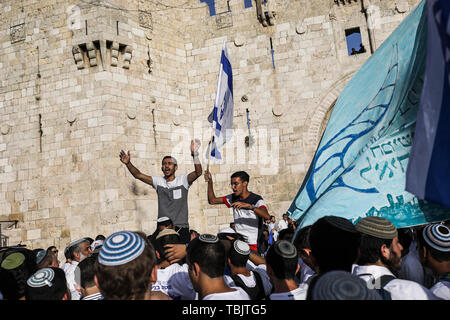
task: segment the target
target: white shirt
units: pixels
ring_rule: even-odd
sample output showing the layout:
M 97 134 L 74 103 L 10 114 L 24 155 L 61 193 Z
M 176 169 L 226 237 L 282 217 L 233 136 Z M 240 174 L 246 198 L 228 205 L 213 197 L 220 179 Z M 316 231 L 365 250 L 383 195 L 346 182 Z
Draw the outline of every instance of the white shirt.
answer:
M 269 300 L 306 300 L 307 293 L 309 285 L 305 283 L 301 283 L 298 288 L 289 292 L 277 293 L 273 293 L 269 296 Z
M 300 272 L 301 276 L 300 279 L 300 283 L 305 283 L 309 284 L 312 279 L 312 276 L 316 274 L 314 270 L 309 267 L 301 258 L 298 258 L 298 263 L 300 266 Z
M 163 269 L 157 269 L 157 279 L 156 283 L 152 287 L 152 291 L 161 291 L 170 297 L 174 300 L 195 300 L 196 296 L 196 293 L 194 289 L 188 273 L 188 265 L 186 264 L 180 265 L 175 263 Z
M 441 282 L 437 282 L 430 290 L 435 296 L 441 299 L 448 300 L 450 300 L 450 282 L 446 281 L 439 281 Z
M 235 289 L 236 291 L 229 292 L 219 293 L 210 294 L 204 297 L 203 300 L 250 300 L 249 296 L 244 290 L 239 287 L 231 287 L 231 289 Z
M 288 227 L 288 221 L 282 220 L 281 219 L 278 223 L 278 232 L 279 232 L 284 229 L 287 229 Z
M 77 261 L 72 261 L 70 265 L 68 265 L 65 271 L 67 285 L 71 293 L 71 300 L 80 300 L 81 298 L 81 293 L 75 288 L 79 286 L 75 283 L 75 271 L 77 267 L 78 263 Z
M 437 298 L 430 290 L 415 282 L 409 280 L 399 279 L 394 279 L 385 285 L 384 289 L 390 293 L 392 300 L 436 300 Z M 372 283 L 373 279 L 377 279 L 384 275 L 389 275 L 393 276 L 389 269 L 383 266 L 370 265 L 368 266 L 362 266 L 356 265 L 353 269 L 353 274 L 358 276 L 367 283 L 369 289 L 374 289 Z M 364 274 L 371 274 L 369 275 L 362 275 Z
M 402 260 L 401 267 L 399 271 L 399 278 L 416 282 L 423 286 L 425 285 L 424 280 L 424 269 L 419 259 L 417 248 L 417 244 L 414 240 L 410 245 L 408 254 L 403 257 Z
M 257 271 L 261 278 L 263 284 L 265 295 L 267 295 L 271 292 L 272 288 L 272 285 L 266 271 L 266 267 L 265 263 L 251 269 L 253 271 L 250 271 L 250 276 L 245 276 L 241 274 L 237 274 L 242 280 L 246 286 L 252 288 L 256 286 L 256 281 L 255 277 L 253 273 Z M 228 275 L 224 275 L 224 280 L 226 284 L 230 287 L 237 287 L 237 286 L 232 278 Z

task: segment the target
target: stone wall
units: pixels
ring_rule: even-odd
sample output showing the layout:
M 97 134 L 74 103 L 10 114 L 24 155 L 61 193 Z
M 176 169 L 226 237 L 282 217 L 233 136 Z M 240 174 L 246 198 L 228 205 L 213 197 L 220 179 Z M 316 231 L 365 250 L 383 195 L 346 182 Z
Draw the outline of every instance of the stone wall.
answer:
M 119 160 L 120 149 L 130 150 L 132 163 L 147 175 L 160 175 L 160 161 L 165 154 L 172 154 L 179 160 L 179 174 L 194 170 L 188 146 L 192 138 L 202 139 L 202 165 L 206 169 L 205 148 L 211 134 L 211 126 L 206 120 L 213 107 L 222 45 L 226 42 L 233 70 L 234 84 L 234 134 L 225 151 L 225 164 L 210 164 L 217 196 L 230 193 L 229 176 L 236 170 L 246 170 L 251 176 L 249 189 L 263 196 L 271 213 L 278 218 L 286 211 L 298 191 L 334 102 L 349 79 L 370 56 L 382 43 L 419 1 L 413 0 L 384 1 L 326 0 L 317 1 L 297 0 L 269 1 L 262 11 L 267 11 L 270 18 L 257 19 L 256 1 L 164 1 L 164 5 L 143 0 L 119 1 L 69 1 L 5 0 L 0 3 L 0 82 L 0 220 L 19 220 L 17 227 L 1 232 L 9 237 L 9 244 L 23 243 L 33 248 L 55 245 L 62 249 L 70 240 L 83 236 L 95 236 L 125 229 L 153 232 L 157 214 L 156 194 L 151 187 L 133 179 Z M 192 185 L 189 195 L 190 224 L 198 232 L 216 232 L 233 220 L 230 210 L 225 207 L 207 205 L 205 180 L 201 177 Z M 359 27 L 366 53 L 348 56 L 345 29 Z M 369 30 L 363 8 L 367 8 L 374 28 Z M 247 113 L 250 119 L 250 146 L 245 143 L 248 134 Z

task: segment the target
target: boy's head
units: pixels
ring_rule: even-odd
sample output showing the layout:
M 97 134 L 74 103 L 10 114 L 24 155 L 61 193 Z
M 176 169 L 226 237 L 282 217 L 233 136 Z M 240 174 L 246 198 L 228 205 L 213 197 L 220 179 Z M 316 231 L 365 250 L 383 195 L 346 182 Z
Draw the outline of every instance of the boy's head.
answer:
M 226 257 L 224 246 L 217 236 L 209 234 L 203 234 L 189 242 L 187 249 L 187 262 L 189 266 L 189 275 L 195 290 L 199 291 L 199 285 L 201 277 L 205 276 L 209 278 L 216 278 L 223 277 L 225 269 Z
M 266 257 L 267 268 L 267 272 L 272 281 L 275 279 L 282 280 L 293 280 L 298 269 L 298 260 L 297 251 L 295 247 L 289 242 L 285 240 L 278 240 L 269 248 Z
M 353 264 L 357 260 L 360 239 L 360 235 L 353 224 L 348 220 L 344 218 L 335 216 L 326 216 L 319 219 L 312 225 L 309 236 L 309 240 L 311 247 L 311 253 L 314 258 L 318 269 L 318 273 L 323 273 L 334 270 L 342 270 L 350 272 Z
M 436 271 L 436 266 L 443 263 L 450 263 L 450 229 L 446 226 L 442 224 L 431 224 L 424 227 L 418 234 L 419 250 L 419 254 L 422 264 Z
M 156 237 L 156 238 L 153 243 L 154 245 L 158 260 L 158 264 L 165 260 L 166 260 L 166 255 L 164 246 L 168 244 L 180 244 L 184 243 L 181 239 L 179 235 L 175 230 L 171 229 L 163 229 Z
M 149 291 L 152 279 L 156 279 L 156 257 L 154 249 L 149 242 L 137 233 L 128 231 L 121 231 L 108 236 L 99 252 L 98 258 L 95 265 L 96 283 L 102 294 L 107 300 L 119 300 L 144 299 Z
M 246 267 L 248 259 L 249 259 L 250 255 L 250 248 L 248 244 L 240 240 L 235 240 L 232 244 L 231 248 L 228 255 L 228 263 L 235 267 Z
M 65 274 L 63 270 L 59 268 L 52 267 L 50 268 L 44 268 L 40 269 L 31 276 L 27 281 L 27 287 L 26 300 L 70 300 L 70 292 L 67 286 Z
M 360 252 L 357 264 L 362 265 L 371 265 L 381 263 L 392 271 L 398 271 L 401 266 L 401 255 L 403 247 L 400 244 L 396 227 L 387 219 L 380 217 L 369 216 L 362 219 L 357 222 L 355 228 L 361 234 L 360 247 Z

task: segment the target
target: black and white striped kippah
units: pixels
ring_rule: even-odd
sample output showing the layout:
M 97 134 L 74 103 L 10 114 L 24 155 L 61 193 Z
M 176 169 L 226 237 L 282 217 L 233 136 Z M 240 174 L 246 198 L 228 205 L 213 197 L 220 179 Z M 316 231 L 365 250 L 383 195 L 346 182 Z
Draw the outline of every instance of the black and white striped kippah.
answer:
M 236 240 L 233 244 L 234 250 L 238 253 L 245 256 L 250 255 L 250 248 L 248 244 L 240 240 Z
M 294 245 L 289 242 L 285 240 L 278 240 L 280 241 L 276 241 L 273 245 L 275 251 L 280 257 L 289 259 L 290 258 L 297 258 L 297 251 Z
M 125 264 L 135 259 L 141 255 L 144 250 L 145 246 L 145 241 L 137 234 L 133 232 L 127 231 L 121 231 L 111 234 L 105 241 L 99 252 L 98 258 L 98 262 L 103 265 L 108 266 L 116 266 Z
M 216 243 L 220 240 L 219 239 L 216 235 L 208 234 L 202 234 L 199 236 L 199 240 L 202 242 L 209 243 Z
M 53 285 L 52 280 L 54 279 L 55 273 L 51 268 L 44 268 L 40 269 L 30 277 L 27 281 L 27 285 L 33 288 L 37 288 L 46 286 L 50 287 Z
M 319 277 L 312 289 L 312 299 L 315 300 L 381 300 L 381 298 L 375 291 L 368 289 L 366 283 L 361 279 L 356 276 L 341 270 L 334 270 L 326 273 Z
M 443 252 L 450 252 L 450 230 L 447 226 L 440 224 L 432 224 L 426 226 L 423 230 L 423 235 L 424 239 L 428 245 L 437 250 Z

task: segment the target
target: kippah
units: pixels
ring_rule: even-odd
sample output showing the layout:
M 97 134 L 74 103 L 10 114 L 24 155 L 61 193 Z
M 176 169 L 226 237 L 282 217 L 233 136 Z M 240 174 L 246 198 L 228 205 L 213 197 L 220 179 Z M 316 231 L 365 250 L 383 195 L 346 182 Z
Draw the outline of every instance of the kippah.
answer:
M 236 233 L 236 231 L 229 227 L 225 227 L 225 228 L 220 229 L 218 233 L 218 234 L 225 233 Z
M 157 237 L 156 235 L 156 240 L 167 235 L 179 235 L 179 233 L 172 229 L 168 228 L 165 229 L 158 233 Z
M 426 243 L 436 250 L 444 252 L 450 252 L 450 230 L 447 226 L 440 224 L 432 224 L 426 226 L 423 230 L 423 236 Z
M 165 221 L 169 221 L 171 219 L 168 217 L 161 217 L 157 219 L 157 223 L 160 223 Z
M 127 231 L 122 231 L 111 234 L 105 241 L 99 252 L 98 261 L 101 264 L 107 266 L 116 266 L 125 264 L 135 259 L 141 255 L 144 250 L 145 246 L 145 242 L 140 236 L 133 232 Z
M 356 233 L 357 231 L 352 223 L 347 219 L 341 217 L 335 216 L 325 216 L 323 219 L 331 225 L 337 228 L 347 232 L 352 232 Z
M 312 289 L 312 299 L 315 300 L 381 300 L 381 297 L 377 293 L 372 290 L 368 289 L 366 283 L 361 279 L 351 273 L 340 270 L 334 270 L 326 273 L 319 277 Z
M 47 254 L 47 250 L 41 250 L 37 253 L 36 258 L 36 264 L 40 264 L 43 261 Z
M 70 245 L 66 246 L 69 248 L 73 246 L 77 245 L 83 242 L 88 241 L 87 238 L 80 238 L 75 240 L 74 240 L 68 244 Z
M 357 222 L 355 226 L 356 230 L 360 232 L 377 238 L 384 239 L 392 239 L 398 236 L 398 233 L 396 228 L 390 221 L 386 219 L 381 217 L 370 216 L 362 219 Z
M 27 281 L 28 286 L 35 288 L 47 286 L 51 287 L 54 284 L 50 281 L 52 281 L 55 275 L 54 271 L 50 268 L 42 268 L 44 269 L 40 269 L 30 277 Z
M 219 238 L 217 236 L 210 234 L 203 234 L 199 236 L 199 240 L 206 243 L 215 243 L 219 242 Z
M 20 266 L 24 261 L 25 260 L 25 256 L 22 253 L 16 252 L 9 255 L 5 258 L 1 264 L 1 267 L 7 270 L 11 270 L 16 268 Z
M 285 240 L 281 240 L 277 241 L 273 244 L 275 252 L 280 256 L 283 258 L 292 258 L 297 257 L 297 251 L 295 247 L 289 242 Z
M 240 254 L 245 256 L 250 255 L 250 248 L 248 244 L 240 240 L 235 240 L 233 246 L 235 251 Z

